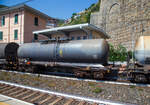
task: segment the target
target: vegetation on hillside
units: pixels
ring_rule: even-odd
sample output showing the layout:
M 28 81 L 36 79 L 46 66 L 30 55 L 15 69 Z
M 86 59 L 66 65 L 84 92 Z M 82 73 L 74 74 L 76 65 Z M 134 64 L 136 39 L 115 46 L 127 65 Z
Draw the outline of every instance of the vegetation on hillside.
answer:
M 7 6 L 3 5 L 0 5 L 0 8 L 8 7 Z
M 69 22 L 68 23 L 60 24 L 61 25 L 70 25 L 79 24 L 86 23 L 90 23 L 90 17 L 91 13 L 99 11 L 100 5 L 100 0 L 95 4 L 93 4 L 88 8 L 87 8 L 83 11 L 79 13 L 73 13 Z
M 58 21 L 57 25 L 60 26 L 63 24 L 64 24 L 65 20 L 63 19 L 58 19 L 57 23 Z

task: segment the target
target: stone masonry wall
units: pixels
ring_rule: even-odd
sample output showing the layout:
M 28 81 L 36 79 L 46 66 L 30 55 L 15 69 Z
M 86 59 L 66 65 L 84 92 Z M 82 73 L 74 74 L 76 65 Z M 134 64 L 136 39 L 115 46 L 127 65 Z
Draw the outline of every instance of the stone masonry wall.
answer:
M 110 37 L 109 42 L 115 45 L 121 44 L 130 50 L 132 50 L 132 47 L 134 47 L 135 42 L 139 36 L 148 35 L 150 35 L 150 0 L 101 0 L 100 9 L 100 11 L 91 15 L 91 19 L 90 23 L 95 25 L 103 29 Z

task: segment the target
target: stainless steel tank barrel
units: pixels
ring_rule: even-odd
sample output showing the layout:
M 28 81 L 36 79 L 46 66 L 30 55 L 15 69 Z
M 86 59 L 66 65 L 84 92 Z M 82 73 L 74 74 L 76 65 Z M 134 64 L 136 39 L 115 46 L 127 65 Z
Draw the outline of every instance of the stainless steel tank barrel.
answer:
M 61 61 L 76 62 L 96 63 L 102 63 L 107 62 L 108 53 L 109 49 L 109 47 L 106 41 L 107 40 L 101 39 L 94 39 L 92 40 L 82 40 L 72 41 L 68 43 L 64 43 L 60 44 L 58 52 L 59 54 L 59 58 L 57 58 Z
M 34 61 L 53 61 L 54 59 L 55 48 L 56 44 L 55 43 L 49 44 L 33 43 L 27 43 L 20 45 L 20 46 L 18 50 L 18 57 L 21 58 L 27 58 Z
M 63 43 L 51 43 L 47 44 L 37 43 L 29 43 L 21 45 L 18 50 L 18 54 L 19 58 L 28 58 L 33 61 L 49 61 L 66 62 L 79 62 L 90 63 L 106 63 L 107 61 L 108 56 L 109 48 L 107 41 L 104 39 L 93 39 L 91 40 L 76 40 Z
M 142 64 L 150 64 L 150 36 L 140 36 L 136 42 L 134 56 L 135 54 L 135 57 L 137 60 L 138 61 Z

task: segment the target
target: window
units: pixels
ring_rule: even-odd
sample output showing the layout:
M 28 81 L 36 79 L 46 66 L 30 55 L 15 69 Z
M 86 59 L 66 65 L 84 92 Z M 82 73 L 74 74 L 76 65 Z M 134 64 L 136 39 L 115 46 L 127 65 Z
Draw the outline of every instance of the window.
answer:
M 37 26 L 38 26 L 38 17 L 35 17 L 34 20 L 34 25 Z
M 79 36 L 78 35 L 77 40 L 80 40 L 82 38 Z
M 38 35 L 36 34 L 34 34 L 34 40 L 38 40 Z
M 4 32 L 0 31 L 0 40 L 3 40 L 3 33 Z
M 76 38 L 72 37 L 71 36 L 71 40 L 74 40 Z
M 18 38 L 18 30 L 14 30 L 14 40 L 17 40 Z
M 83 36 L 84 41 L 86 38 L 87 40 L 87 36 Z
M 5 16 L 2 16 L 1 21 L 1 25 L 4 26 L 5 24 Z
M 17 24 L 18 24 L 18 14 L 15 14 L 15 16 L 14 23 Z

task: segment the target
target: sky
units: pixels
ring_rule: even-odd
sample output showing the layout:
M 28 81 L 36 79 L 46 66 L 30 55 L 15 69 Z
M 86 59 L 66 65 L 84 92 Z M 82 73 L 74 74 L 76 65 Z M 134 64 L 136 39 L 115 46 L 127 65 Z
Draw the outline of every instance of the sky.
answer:
M 75 13 L 85 10 L 85 8 L 87 8 L 92 4 L 98 2 L 98 0 L 30 0 L 32 1 L 25 3 L 28 5 L 52 17 L 62 19 L 66 19 L 71 17 L 73 13 Z M 8 6 L 12 6 L 26 1 L 28 0 L 0 0 L 0 4 Z

